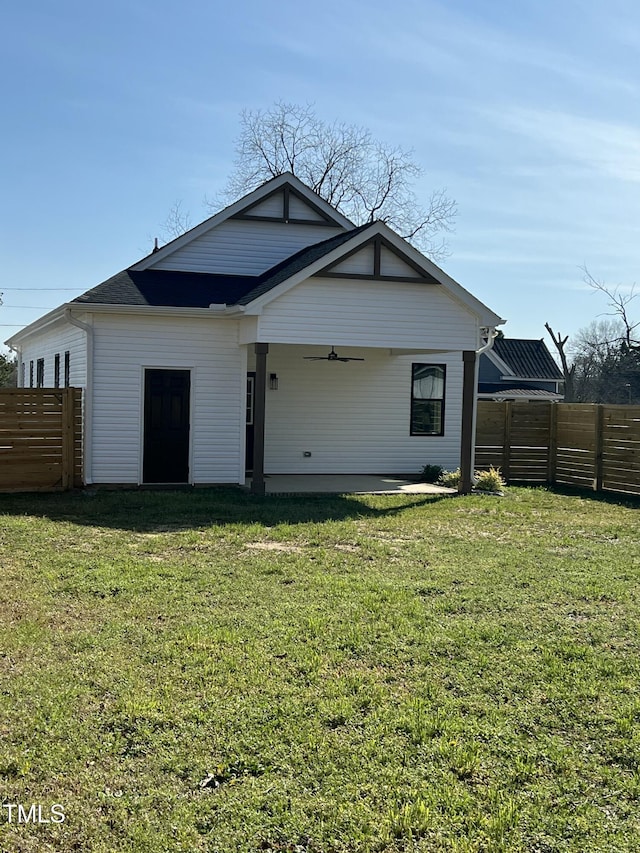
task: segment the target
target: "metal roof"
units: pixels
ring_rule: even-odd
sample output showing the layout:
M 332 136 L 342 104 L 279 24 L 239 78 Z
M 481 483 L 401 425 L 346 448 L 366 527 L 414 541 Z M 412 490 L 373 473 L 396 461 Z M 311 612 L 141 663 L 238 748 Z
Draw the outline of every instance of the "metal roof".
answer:
M 554 381 L 559 381 L 563 379 L 563 374 L 549 352 L 543 340 L 498 338 L 494 341 L 493 352 L 511 369 L 512 375 L 524 379 L 544 379 Z

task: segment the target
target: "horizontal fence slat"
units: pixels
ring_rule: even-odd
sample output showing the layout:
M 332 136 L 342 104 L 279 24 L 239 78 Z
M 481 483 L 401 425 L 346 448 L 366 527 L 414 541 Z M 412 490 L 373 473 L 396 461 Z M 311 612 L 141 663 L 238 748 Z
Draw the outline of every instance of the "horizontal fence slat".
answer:
M 64 486 L 82 486 L 82 393 L 80 389 L 0 389 L 0 491 L 10 492 L 59 490 Z
M 593 488 L 601 481 L 604 490 L 640 494 L 640 406 L 615 406 L 591 404 L 542 402 L 534 404 L 517 400 L 510 404 L 479 400 L 477 416 L 476 470 L 491 466 L 500 467 L 506 459 L 508 466 L 507 480 L 526 482 L 548 482 L 550 478 L 559 484 Z M 507 411 L 512 413 L 510 427 L 506 429 Z M 504 440 L 509 435 L 509 446 L 504 448 Z M 598 425 L 599 411 L 601 415 L 601 431 Z

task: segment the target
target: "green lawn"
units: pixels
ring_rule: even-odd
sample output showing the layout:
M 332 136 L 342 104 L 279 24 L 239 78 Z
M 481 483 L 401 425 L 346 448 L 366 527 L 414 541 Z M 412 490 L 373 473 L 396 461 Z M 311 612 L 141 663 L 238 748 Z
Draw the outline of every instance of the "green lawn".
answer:
M 64 807 L 64 823 L 16 824 L 0 812 L 0 849 L 4 852 L 143 853 L 266 851 L 281 853 L 337 853 L 341 851 L 573 851 L 577 853 L 640 850 L 640 504 L 511 487 L 505 497 L 389 496 L 257 499 L 235 490 L 0 496 L 0 779 L 3 803 Z

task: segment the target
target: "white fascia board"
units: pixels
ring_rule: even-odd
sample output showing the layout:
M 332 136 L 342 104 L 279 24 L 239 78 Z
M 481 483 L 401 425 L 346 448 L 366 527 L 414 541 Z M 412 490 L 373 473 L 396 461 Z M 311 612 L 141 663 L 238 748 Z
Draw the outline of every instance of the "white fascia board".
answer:
M 90 303 L 85 304 L 71 303 L 68 307 L 87 313 L 156 316 L 178 317 L 217 318 L 225 318 L 237 316 L 243 313 L 241 309 L 234 306 L 210 307 L 184 307 L 110 304 Z
M 382 235 L 399 250 L 436 279 L 452 297 L 463 307 L 470 311 L 478 320 L 480 326 L 494 327 L 506 322 L 473 296 L 469 292 L 383 223 L 377 221 L 329 253 L 248 304 L 246 308 L 246 314 L 260 314 L 264 306 L 281 296 L 299 283 L 325 268 L 337 262 L 345 255 L 378 234 Z
M 46 327 L 64 319 L 65 310 L 69 304 L 63 304 L 39 318 L 10 337 L 5 343 L 8 346 L 12 347 L 19 344 L 31 335 L 40 331 Z
M 523 377 L 516 377 L 512 374 L 510 366 L 498 356 L 494 349 L 486 351 L 487 356 L 501 373 L 502 375 L 502 379 L 518 379 Z
M 244 313 L 242 306 L 220 306 L 201 308 L 161 306 L 107 304 L 93 303 L 76 303 L 72 302 L 63 304 L 18 332 L 6 341 L 7 346 L 18 344 L 26 338 L 48 326 L 59 321 L 65 321 L 65 314 L 68 309 L 73 312 L 74 316 L 92 314 L 133 315 L 174 317 L 217 318 L 223 319 L 236 318 Z
M 137 270 L 145 270 L 201 236 L 246 208 L 252 206 L 287 183 L 316 206 L 321 208 L 329 216 L 346 229 L 350 229 L 354 227 L 353 223 L 305 185 L 291 173 L 287 172 L 265 183 L 250 193 L 170 242 L 133 265 L 130 269 Z
M 380 228 L 380 233 L 399 250 L 421 267 L 443 285 L 453 298 L 468 308 L 478 317 L 481 326 L 494 327 L 505 323 L 506 321 L 494 312 L 451 277 L 446 274 L 443 270 L 385 224 L 386 223 L 376 223 Z

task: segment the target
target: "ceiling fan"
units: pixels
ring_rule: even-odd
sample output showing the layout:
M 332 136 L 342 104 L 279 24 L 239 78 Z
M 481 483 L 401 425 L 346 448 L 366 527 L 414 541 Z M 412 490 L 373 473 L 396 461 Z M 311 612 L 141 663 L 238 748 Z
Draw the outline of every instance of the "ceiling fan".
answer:
M 310 360 L 317 360 L 338 361 L 342 362 L 357 361 L 364 361 L 364 358 L 350 357 L 340 357 L 335 351 L 333 345 L 330 352 L 327 356 L 308 356 L 303 358 Z

